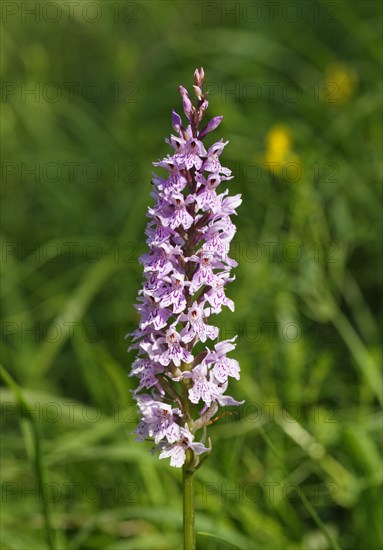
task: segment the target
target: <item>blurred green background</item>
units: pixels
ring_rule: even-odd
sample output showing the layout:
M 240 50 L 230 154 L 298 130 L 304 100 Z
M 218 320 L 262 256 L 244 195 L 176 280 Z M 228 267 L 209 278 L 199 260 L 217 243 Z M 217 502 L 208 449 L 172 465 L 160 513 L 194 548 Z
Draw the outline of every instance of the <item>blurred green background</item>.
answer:
M 323 549 L 332 547 L 326 532 L 344 549 L 377 549 L 382 547 L 381 384 L 379 335 L 383 319 L 379 313 L 381 258 L 381 114 L 381 3 L 368 1 L 222 2 L 146 1 L 134 2 L 2 2 L 2 215 L 3 307 L 2 342 L 3 380 L 1 390 L 3 418 L 1 549 L 20 550 L 48 548 L 46 528 L 51 523 L 51 548 L 74 550 L 179 549 L 181 544 L 180 472 L 149 454 L 150 444 L 134 443 L 135 412 L 129 395 L 136 382 L 127 376 L 134 354 L 127 354 L 125 336 L 139 321 L 133 306 L 143 273 L 136 258 L 146 250 L 144 231 L 153 162 L 170 151 L 163 138 L 171 133 L 171 108 L 181 112 L 178 84 L 191 88 L 194 68 L 203 65 L 210 94 L 209 116 L 225 115 L 215 137 L 230 140 L 222 158 L 237 176 L 229 184 L 231 192 L 244 195 L 231 255 L 240 263 L 228 293 L 236 304 L 236 311 L 219 317 L 222 338 L 239 334 L 235 356 L 241 363 L 242 379 L 231 384 L 231 394 L 247 402 L 235 415 L 225 416 L 210 429 L 214 452 L 197 476 L 197 528 L 199 549 Z

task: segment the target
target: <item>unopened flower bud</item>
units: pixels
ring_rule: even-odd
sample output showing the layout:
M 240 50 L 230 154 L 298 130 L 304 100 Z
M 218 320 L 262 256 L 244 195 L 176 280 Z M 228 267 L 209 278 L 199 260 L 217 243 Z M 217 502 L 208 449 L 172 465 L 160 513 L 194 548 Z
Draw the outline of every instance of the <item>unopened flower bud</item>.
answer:
M 180 132 L 182 125 L 182 120 L 180 116 L 173 110 L 172 113 L 172 125 L 174 130 L 178 132 Z
M 187 91 L 183 86 L 179 86 L 179 91 L 182 97 L 183 103 L 183 109 L 185 113 L 185 114 L 189 120 L 190 121 L 193 108 L 192 104 L 190 100 L 189 95 Z
M 214 130 L 218 127 L 221 122 L 223 118 L 223 116 L 215 116 L 217 117 L 213 117 L 203 129 L 200 133 L 199 136 L 200 140 L 202 138 L 208 133 Z
M 201 67 L 200 69 L 196 69 L 194 73 L 194 80 L 196 85 L 200 87 L 202 87 L 204 80 L 205 72 L 204 74 L 204 69 Z
M 202 99 L 202 91 L 200 87 L 196 85 L 193 86 L 193 87 L 196 95 L 199 100 Z

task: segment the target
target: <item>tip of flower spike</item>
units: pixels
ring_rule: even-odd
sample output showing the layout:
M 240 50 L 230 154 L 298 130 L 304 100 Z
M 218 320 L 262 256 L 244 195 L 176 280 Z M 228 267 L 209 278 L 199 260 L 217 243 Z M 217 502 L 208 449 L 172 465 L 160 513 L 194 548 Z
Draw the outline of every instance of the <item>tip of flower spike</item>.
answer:
M 196 86 L 200 87 L 201 88 L 203 84 L 204 79 L 205 75 L 204 70 L 202 67 L 200 69 L 196 68 L 194 74 L 194 79 Z

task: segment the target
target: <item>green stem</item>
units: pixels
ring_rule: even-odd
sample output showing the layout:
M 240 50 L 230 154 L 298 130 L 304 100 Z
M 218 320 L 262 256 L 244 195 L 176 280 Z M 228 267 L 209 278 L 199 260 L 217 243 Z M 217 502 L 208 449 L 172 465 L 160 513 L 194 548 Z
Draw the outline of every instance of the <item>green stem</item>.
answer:
M 195 550 L 196 546 L 195 521 L 194 485 L 194 476 L 195 472 L 190 467 L 190 463 L 192 459 L 192 453 L 189 449 L 187 453 L 187 458 L 183 467 L 183 517 L 184 539 L 184 550 Z

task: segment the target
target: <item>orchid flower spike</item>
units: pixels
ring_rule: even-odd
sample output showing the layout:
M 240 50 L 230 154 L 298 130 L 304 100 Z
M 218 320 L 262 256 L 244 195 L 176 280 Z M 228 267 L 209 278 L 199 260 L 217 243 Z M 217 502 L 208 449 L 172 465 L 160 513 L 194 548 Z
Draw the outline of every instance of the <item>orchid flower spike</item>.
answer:
M 234 303 L 225 293 L 226 284 L 234 279 L 230 273 L 236 262 L 228 256 L 229 246 L 236 229 L 231 219 L 241 202 L 241 195 L 228 196 L 228 190 L 220 192 L 219 187 L 227 180 L 232 179 L 231 171 L 221 165 L 220 157 L 227 143 L 221 139 L 206 149 L 203 143 L 204 138 L 221 124 L 222 116 L 213 117 L 200 131 L 199 126 L 205 115 L 208 104 L 207 95 L 203 93 L 204 71 L 201 67 L 194 72 L 194 91 L 197 99 L 193 103 L 187 90 L 181 85 L 179 89 L 187 122 L 184 124 L 180 115 L 173 111 L 172 124 L 175 134 L 165 140 L 173 149 L 173 154 L 153 164 L 165 172 L 163 176 L 153 175 L 155 205 L 147 210 L 149 219 L 146 232 L 149 251 L 140 258 L 145 278 L 136 307 L 140 317 L 138 329 L 131 334 L 132 342 L 130 349 L 138 350 L 129 375 L 138 378 L 138 385 L 132 393 L 139 410 L 139 422 L 135 432 L 137 441 L 152 440 L 160 458 L 170 458 L 170 466 L 183 467 L 187 454 L 192 457 L 191 463 L 196 469 L 202 456 L 211 451 L 211 444 L 205 446 L 206 427 L 219 418 L 220 407 L 242 404 L 226 394 L 230 378 L 239 379 L 240 368 L 238 362 L 226 355 L 235 349 L 234 339 L 219 341 L 219 328 L 210 323 L 210 318 L 226 307 L 233 311 Z

